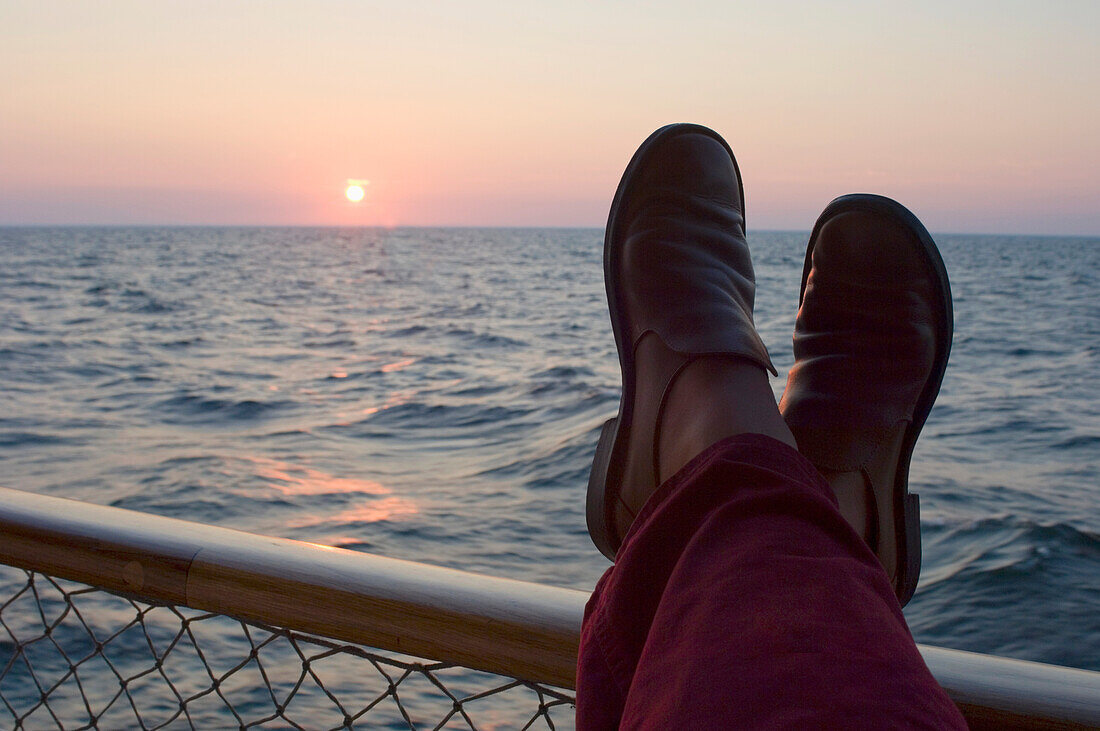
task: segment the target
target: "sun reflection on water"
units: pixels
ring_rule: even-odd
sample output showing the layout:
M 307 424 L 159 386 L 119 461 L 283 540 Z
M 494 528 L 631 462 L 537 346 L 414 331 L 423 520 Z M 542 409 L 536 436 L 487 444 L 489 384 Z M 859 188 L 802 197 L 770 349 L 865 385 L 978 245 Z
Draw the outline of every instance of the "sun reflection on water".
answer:
M 316 469 L 263 457 L 250 456 L 246 458 L 255 465 L 255 474 L 266 480 L 268 486 L 279 491 L 285 495 L 315 495 L 339 493 L 362 493 L 378 495 L 391 494 L 391 490 L 375 481 L 357 478 L 338 477 Z
M 401 370 L 416 362 L 416 358 L 408 358 L 385 365 L 381 367 L 381 371 L 387 373 Z
M 310 467 L 258 456 L 250 456 L 245 458 L 254 465 L 254 474 L 265 481 L 265 486 L 288 496 L 302 496 L 343 494 L 361 496 L 355 503 L 332 507 L 336 512 L 309 512 L 288 522 L 286 527 L 298 529 L 325 526 L 345 530 L 351 525 L 393 520 L 417 514 L 420 508 L 410 499 L 392 494 L 392 490 L 376 481 L 358 478 L 336 476 Z M 340 543 L 359 542 L 344 535 L 336 537 Z M 311 506 L 301 505 L 302 510 L 309 511 Z
M 374 406 L 363 409 L 361 413 L 368 416 L 393 407 L 405 404 L 421 392 L 417 389 L 405 389 L 395 391 L 389 394 L 385 402 L 378 406 Z
M 417 514 L 419 510 L 415 503 L 407 499 L 395 496 L 391 496 L 349 507 L 338 513 L 326 516 L 314 515 L 308 515 L 290 522 L 289 527 L 300 528 L 331 524 L 337 524 L 341 527 L 354 523 L 369 523 L 392 520 L 396 518 Z

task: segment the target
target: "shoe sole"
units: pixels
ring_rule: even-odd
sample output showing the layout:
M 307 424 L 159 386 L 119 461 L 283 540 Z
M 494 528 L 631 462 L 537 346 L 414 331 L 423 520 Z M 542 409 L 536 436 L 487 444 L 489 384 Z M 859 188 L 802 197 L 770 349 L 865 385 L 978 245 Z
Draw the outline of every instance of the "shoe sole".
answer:
M 611 276 L 618 266 L 619 234 L 617 227 L 619 209 L 629 197 L 636 172 L 651 149 L 658 144 L 683 134 L 700 134 L 718 141 L 729 154 L 737 176 L 742 217 L 744 217 L 744 194 L 737 162 L 729 145 L 714 130 L 695 124 L 673 124 L 658 129 L 639 146 L 623 174 L 612 203 L 606 229 L 604 247 L 604 277 L 611 322 L 622 373 L 622 391 L 618 415 L 603 424 L 588 482 L 586 502 L 586 518 L 589 534 L 597 548 L 609 559 L 614 560 L 624 538 L 614 528 L 614 508 L 619 497 L 631 422 L 635 388 L 635 369 L 633 344 L 624 342 L 628 331 L 619 308 L 618 282 Z
M 937 247 L 927 230 L 915 215 L 892 199 L 870 194 L 852 194 L 837 198 L 828 205 L 819 217 L 809 240 L 800 289 L 799 304 L 801 308 L 812 263 L 813 248 L 823 225 L 832 218 L 843 213 L 854 211 L 868 212 L 893 218 L 914 235 L 925 255 L 925 260 L 939 285 L 941 300 L 938 304 L 937 347 L 931 372 L 914 408 L 913 419 L 904 434 L 894 484 L 893 517 L 897 566 L 894 590 L 901 604 L 906 604 L 916 590 L 921 565 L 921 548 L 919 506 L 919 496 L 908 492 L 909 465 L 916 442 L 938 395 L 949 357 L 953 336 L 953 306 L 947 271 Z

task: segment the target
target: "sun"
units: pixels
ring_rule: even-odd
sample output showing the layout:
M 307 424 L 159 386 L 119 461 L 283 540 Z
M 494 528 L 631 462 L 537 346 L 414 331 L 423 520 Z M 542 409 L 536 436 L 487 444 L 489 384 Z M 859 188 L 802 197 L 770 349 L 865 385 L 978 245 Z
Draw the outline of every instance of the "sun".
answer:
M 348 201 L 352 203 L 358 203 L 364 200 L 365 196 L 365 190 L 366 186 L 370 185 L 370 181 L 365 179 L 355 178 L 348 178 L 346 181 L 345 195 Z

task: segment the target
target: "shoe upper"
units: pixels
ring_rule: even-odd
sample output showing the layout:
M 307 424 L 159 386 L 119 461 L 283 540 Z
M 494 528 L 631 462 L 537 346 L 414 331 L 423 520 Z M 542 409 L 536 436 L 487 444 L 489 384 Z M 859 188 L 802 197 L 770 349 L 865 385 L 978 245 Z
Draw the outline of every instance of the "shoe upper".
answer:
M 752 312 L 755 294 L 754 272 L 745 236 L 742 188 L 733 156 L 720 141 L 702 134 L 680 134 L 649 150 L 631 180 L 612 223 L 614 236 L 621 242 L 609 266 L 623 323 L 625 340 L 633 346 L 646 331 L 655 331 L 670 348 L 685 354 L 729 353 L 746 357 L 775 373 L 766 349 L 753 324 Z
M 937 349 L 937 303 L 943 300 L 937 280 L 906 229 L 881 214 L 855 210 L 831 218 L 818 230 L 794 332 L 794 362 L 780 408 L 804 455 L 821 470 L 848 471 L 868 467 L 880 449 L 903 424 L 910 422 L 933 368 Z
M 851 195 L 835 200 L 823 213 L 811 237 L 794 337 L 795 361 L 779 408 L 803 455 L 817 467 L 835 494 L 841 514 L 866 541 L 881 563 L 902 605 L 913 596 L 920 572 L 921 552 L 918 497 L 908 491 L 908 470 L 913 447 L 938 391 L 950 348 L 952 328 L 950 293 L 946 273 L 933 242 L 917 219 L 897 203 L 877 196 Z
M 605 242 L 605 276 L 611 318 L 623 372 L 623 392 L 619 416 L 604 426 L 589 483 L 588 524 L 593 540 L 603 553 L 613 559 L 640 506 L 622 495 L 624 484 L 636 495 L 649 495 L 657 488 L 660 414 L 667 389 L 682 366 L 697 356 L 715 354 L 739 355 L 776 373 L 752 319 L 755 291 L 754 273 L 745 236 L 743 194 L 734 155 L 715 132 L 693 125 L 673 125 L 658 130 L 640 147 L 625 172 L 612 205 Z M 662 357 L 645 363 L 645 383 L 639 382 L 635 361 L 636 349 L 645 334 L 653 333 L 663 342 Z

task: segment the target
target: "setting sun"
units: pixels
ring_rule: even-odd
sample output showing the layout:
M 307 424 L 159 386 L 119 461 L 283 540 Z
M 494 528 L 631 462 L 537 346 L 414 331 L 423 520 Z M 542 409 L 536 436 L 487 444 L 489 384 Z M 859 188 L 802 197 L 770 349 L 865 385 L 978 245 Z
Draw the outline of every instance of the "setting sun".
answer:
M 348 200 L 353 203 L 359 203 L 365 198 L 365 187 L 371 183 L 367 179 L 349 178 L 346 181 L 345 195 Z

